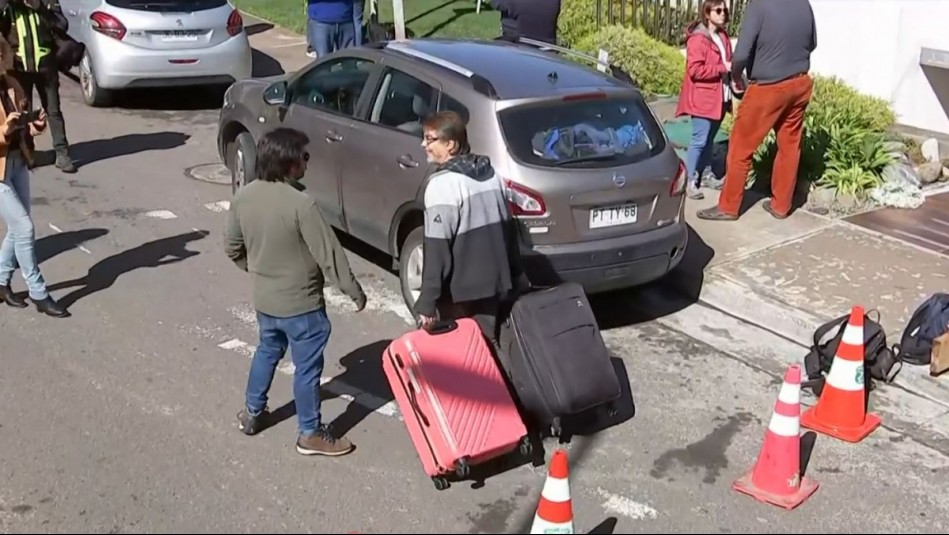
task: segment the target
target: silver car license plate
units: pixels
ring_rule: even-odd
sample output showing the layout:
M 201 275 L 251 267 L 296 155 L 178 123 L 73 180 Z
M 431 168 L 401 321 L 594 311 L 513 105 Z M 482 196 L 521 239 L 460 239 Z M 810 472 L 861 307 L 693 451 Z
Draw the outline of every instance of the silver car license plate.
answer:
M 190 31 L 165 31 L 162 35 L 162 40 L 168 42 L 183 42 L 198 41 L 198 32 Z

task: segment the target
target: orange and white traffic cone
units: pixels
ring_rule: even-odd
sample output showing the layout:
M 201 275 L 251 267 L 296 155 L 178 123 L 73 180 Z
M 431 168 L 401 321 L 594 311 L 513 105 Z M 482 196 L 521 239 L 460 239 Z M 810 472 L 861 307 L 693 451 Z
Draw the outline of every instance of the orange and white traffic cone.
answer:
M 867 413 L 864 352 L 864 311 L 862 307 L 854 306 L 817 404 L 802 415 L 801 420 L 802 426 L 841 440 L 854 443 L 861 441 L 881 425 L 881 419 L 875 414 Z
M 751 470 L 734 482 L 733 487 L 736 491 L 749 495 L 758 500 L 790 510 L 795 508 L 811 496 L 819 488 L 819 483 L 811 479 L 800 477 L 800 414 L 801 366 L 796 364 L 788 368 L 770 421 L 758 459 Z
M 569 487 L 569 475 L 567 453 L 562 449 L 554 452 L 553 456 L 550 462 L 549 472 L 543 488 L 530 534 L 574 534 L 572 505 Z

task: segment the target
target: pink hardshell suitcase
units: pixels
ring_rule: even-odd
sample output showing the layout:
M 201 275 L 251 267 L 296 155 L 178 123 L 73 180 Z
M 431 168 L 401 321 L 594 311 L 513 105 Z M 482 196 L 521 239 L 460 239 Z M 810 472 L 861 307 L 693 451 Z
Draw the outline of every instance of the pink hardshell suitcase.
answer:
M 529 456 L 532 448 L 524 424 L 499 368 L 477 323 L 470 318 L 438 322 L 429 328 L 412 331 L 393 341 L 388 347 L 383 357 L 383 368 L 426 473 L 432 477 L 436 489 L 443 490 L 449 487 L 447 475 L 454 473 L 460 478 L 468 477 L 471 466 L 508 454 L 519 448 L 522 455 Z

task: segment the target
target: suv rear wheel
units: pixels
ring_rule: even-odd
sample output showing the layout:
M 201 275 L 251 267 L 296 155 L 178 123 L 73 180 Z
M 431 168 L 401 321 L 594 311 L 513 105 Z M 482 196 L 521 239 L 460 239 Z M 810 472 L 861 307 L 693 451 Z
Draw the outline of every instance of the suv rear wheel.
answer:
M 231 172 L 232 180 L 232 194 L 236 194 L 240 189 L 248 184 L 255 179 L 256 153 L 256 148 L 252 136 L 247 132 L 242 132 L 237 137 L 235 141 L 230 144 L 229 149 L 229 157 L 228 166 Z
M 413 308 L 421 290 L 423 261 L 423 249 L 424 227 L 417 227 L 409 233 L 402 246 L 399 257 L 399 273 L 402 295 L 404 301 L 413 317 L 418 317 Z

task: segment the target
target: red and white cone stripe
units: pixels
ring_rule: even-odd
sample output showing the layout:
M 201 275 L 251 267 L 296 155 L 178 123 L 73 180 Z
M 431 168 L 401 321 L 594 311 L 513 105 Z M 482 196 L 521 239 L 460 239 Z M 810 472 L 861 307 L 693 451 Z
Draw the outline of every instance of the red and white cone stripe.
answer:
M 839 390 L 850 392 L 861 391 L 865 389 L 863 375 L 864 371 L 863 348 L 864 334 L 862 325 L 856 326 L 848 323 L 836 355 L 832 363 L 831 369 L 826 379 L 827 384 Z
M 800 402 L 801 388 L 800 383 L 788 383 L 786 379 L 782 385 L 768 428 L 771 432 L 779 436 L 786 437 L 797 437 L 800 433 Z

